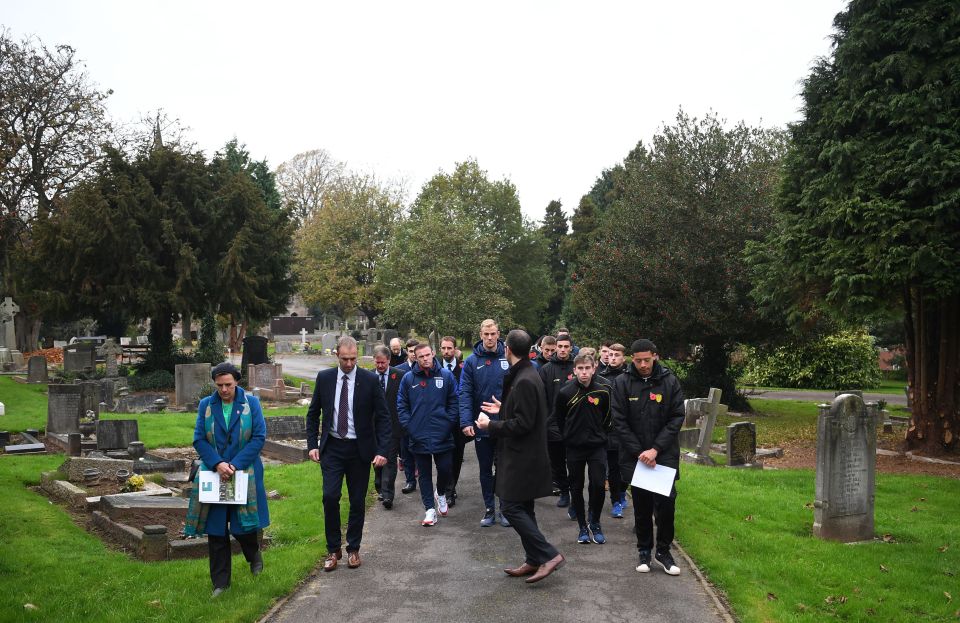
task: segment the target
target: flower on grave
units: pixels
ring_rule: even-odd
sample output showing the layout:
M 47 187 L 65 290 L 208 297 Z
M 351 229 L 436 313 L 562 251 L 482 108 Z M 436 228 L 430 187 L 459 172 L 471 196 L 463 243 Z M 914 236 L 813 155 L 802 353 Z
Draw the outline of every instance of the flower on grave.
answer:
M 127 480 L 124 487 L 125 491 L 142 491 L 145 485 L 145 480 L 143 476 L 136 474 L 132 474 Z

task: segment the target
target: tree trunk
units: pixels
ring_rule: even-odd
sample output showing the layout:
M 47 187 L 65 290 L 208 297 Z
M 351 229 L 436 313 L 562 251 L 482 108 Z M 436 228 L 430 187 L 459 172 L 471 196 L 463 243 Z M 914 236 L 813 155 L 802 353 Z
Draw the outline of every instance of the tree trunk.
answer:
M 960 296 L 956 295 L 944 298 L 930 296 L 923 288 L 911 287 L 905 291 L 905 320 L 909 392 L 912 408 L 911 421 L 905 436 L 908 449 L 919 449 L 936 454 L 959 451 L 960 445 L 960 347 Z
M 33 316 L 23 309 L 26 305 L 21 307 L 21 311 L 14 316 L 14 323 L 16 335 L 16 345 L 8 347 L 15 348 L 23 353 L 31 352 L 37 350 L 41 323 L 41 318 L 38 314 Z

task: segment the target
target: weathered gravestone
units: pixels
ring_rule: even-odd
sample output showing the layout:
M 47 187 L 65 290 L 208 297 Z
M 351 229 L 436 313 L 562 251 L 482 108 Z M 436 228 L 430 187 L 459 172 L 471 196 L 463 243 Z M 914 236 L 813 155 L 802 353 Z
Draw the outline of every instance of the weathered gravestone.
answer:
M 331 354 L 336 347 L 337 340 L 337 336 L 332 333 L 324 333 L 321 338 L 321 345 L 325 354 L 328 350 Z
M 8 366 L 12 363 L 12 358 L 10 353 L 10 349 L 5 347 L 0 347 L 0 370 L 6 370 Z
M 94 419 L 98 419 L 100 411 L 101 393 L 101 385 L 100 381 L 78 381 L 74 383 L 81 388 L 81 394 L 80 405 L 81 415 L 84 415 L 91 411 L 94 413 Z
M 243 339 L 241 366 L 241 373 L 244 379 L 249 379 L 248 368 L 249 364 L 258 364 L 269 363 L 269 359 L 267 353 L 267 338 L 263 336 L 248 336 Z
M 714 465 L 715 461 L 710 457 L 710 453 L 713 431 L 717 417 L 720 411 L 720 401 L 722 394 L 722 390 L 715 388 L 710 388 L 709 393 L 704 405 L 704 414 L 700 419 L 700 433 L 695 454 L 691 455 L 687 455 L 687 458 L 701 464 Z
M 266 433 L 267 437 L 282 438 L 305 438 L 306 432 L 305 418 L 302 416 L 272 416 L 264 418 L 267 431 Z
M 81 408 L 81 387 L 77 385 L 53 384 L 48 387 L 48 417 L 46 427 L 47 433 L 60 434 L 79 433 L 78 422 L 84 412 Z
M 99 354 L 105 358 L 105 367 L 106 371 L 105 376 L 111 378 L 118 376 L 118 370 L 117 357 L 122 355 L 123 351 L 121 347 L 114 342 L 113 339 L 107 339 L 103 345 L 98 350 Z
M 138 428 L 138 420 L 128 419 L 130 420 L 101 420 L 97 422 L 96 437 L 97 435 L 97 450 L 126 449 L 131 441 L 139 441 Z
M 14 317 L 20 310 L 19 306 L 8 295 L 0 304 L 0 345 L 9 349 L 14 349 L 17 347 L 16 342 L 16 338 Z
M 196 403 L 202 398 L 199 394 L 204 386 L 211 382 L 211 365 L 207 363 L 199 363 L 197 364 L 179 364 L 175 366 L 175 400 L 178 407 L 188 406 Z
M 756 425 L 751 422 L 737 422 L 728 426 L 726 432 L 726 453 L 728 466 L 737 466 L 752 465 L 756 458 Z
M 45 357 L 41 356 L 32 356 L 28 362 L 28 366 L 27 383 L 47 383 L 49 380 L 47 364 Z
M 77 343 L 64 346 L 64 373 L 78 373 L 90 370 L 94 370 L 96 366 L 96 355 L 93 343 Z
M 287 354 L 292 352 L 291 342 L 287 341 L 276 341 L 275 344 L 275 352 L 278 354 Z
M 24 366 L 24 359 L 22 353 L 18 350 L 12 348 L 9 352 L 9 362 L 6 366 L 7 369 L 14 371 L 21 370 Z
M 848 542 L 871 540 L 874 535 L 874 511 L 876 444 L 875 420 L 868 411 L 860 397 L 850 394 L 837 396 L 831 405 L 821 404 L 817 428 L 817 465 L 813 533 L 820 538 Z
M 395 338 L 399 338 L 399 334 L 396 330 L 392 329 L 383 329 L 381 333 L 381 339 L 383 343 L 389 347 L 391 341 Z
M 282 380 L 282 364 L 274 364 L 266 363 L 264 364 L 251 364 L 248 368 L 247 387 L 272 388 L 274 387 L 278 379 Z

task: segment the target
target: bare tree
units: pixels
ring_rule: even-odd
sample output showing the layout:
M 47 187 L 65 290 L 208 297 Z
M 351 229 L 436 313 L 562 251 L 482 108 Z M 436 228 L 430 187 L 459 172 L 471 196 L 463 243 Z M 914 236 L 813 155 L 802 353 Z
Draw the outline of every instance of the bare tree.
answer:
M 316 149 L 298 154 L 278 167 L 276 171 L 276 180 L 285 205 L 294 220 L 300 225 L 304 222 L 321 207 L 324 196 L 344 175 L 345 164 L 335 159 L 325 149 Z
M 30 231 L 37 219 L 46 219 L 57 209 L 58 201 L 91 172 L 94 164 L 102 157 L 102 144 L 110 134 L 111 127 L 103 104 L 112 91 L 102 91 L 89 79 L 72 47 L 62 44 L 51 49 L 34 39 L 14 40 L 7 29 L 0 32 L 0 272 L 5 293 L 18 299 L 22 311 L 15 318 L 20 350 L 31 350 L 35 347 L 39 329 L 39 318 L 22 279 L 22 271 L 12 270 L 13 256 L 29 247 Z

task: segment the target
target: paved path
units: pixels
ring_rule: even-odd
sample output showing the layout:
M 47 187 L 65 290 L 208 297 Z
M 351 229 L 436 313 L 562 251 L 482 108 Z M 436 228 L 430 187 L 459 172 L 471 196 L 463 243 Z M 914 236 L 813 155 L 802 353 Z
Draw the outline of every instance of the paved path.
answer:
M 831 403 L 834 398 L 834 392 L 830 391 L 777 390 L 747 390 L 747 396 L 766 399 L 797 400 L 821 403 Z M 889 405 L 907 406 L 906 394 L 885 394 L 864 392 L 864 400 L 868 401 L 885 400 Z
M 682 556 L 676 555 L 682 574 L 675 578 L 657 570 L 644 575 L 635 571 L 636 553 L 631 506 L 626 519 L 610 519 L 608 499 L 603 524 L 608 541 L 605 545 L 576 545 L 576 524 L 567 519 L 565 509 L 556 509 L 554 497 L 538 500 L 536 508 L 539 523 L 547 538 L 565 554 L 568 564 L 535 586 L 505 575 L 501 568 L 520 564 L 524 560 L 519 540 L 513 528 L 479 528 L 482 511 L 474 450 L 468 445 L 460 483 L 458 503 L 438 525 L 427 529 L 419 524 L 424 514 L 418 493 L 402 495 L 398 486 L 396 504 L 390 512 L 377 503 L 368 510 L 362 550 L 363 565 L 357 570 L 347 569 L 345 558 L 334 572 L 317 571 L 285 601 L 265 616 L 263 622 L 290 623 L 325 621 L 382 621 L 417 623 L 471 621 L 516 621 L 522 617 L 525 623 L 572 621 L 659 621 L 718 622 L 726 620 Z

